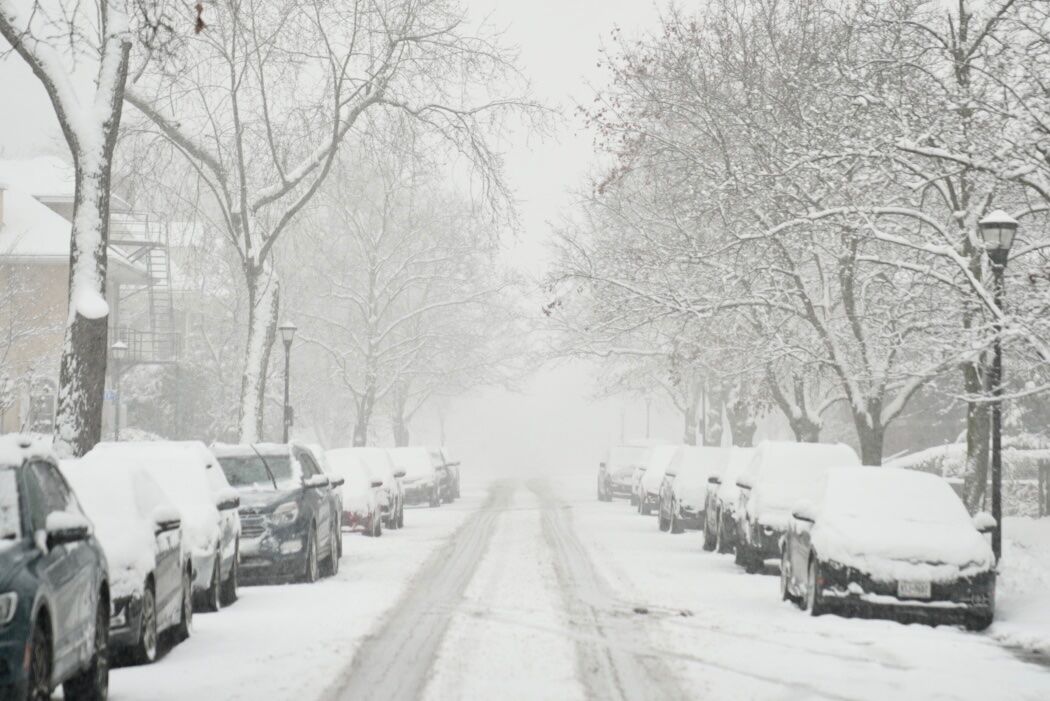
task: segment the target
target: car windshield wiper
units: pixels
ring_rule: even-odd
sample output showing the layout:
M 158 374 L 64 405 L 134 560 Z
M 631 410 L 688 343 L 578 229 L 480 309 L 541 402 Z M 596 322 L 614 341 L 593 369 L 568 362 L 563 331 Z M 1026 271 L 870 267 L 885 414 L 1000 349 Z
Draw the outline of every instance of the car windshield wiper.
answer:
M 249 444 L 252 449 L 262 462 L 267 473 L 274 487 L 275 491 L 279 489 L 278 488 L 275 477 L 266 459 L 256 447 L 254 444 Z

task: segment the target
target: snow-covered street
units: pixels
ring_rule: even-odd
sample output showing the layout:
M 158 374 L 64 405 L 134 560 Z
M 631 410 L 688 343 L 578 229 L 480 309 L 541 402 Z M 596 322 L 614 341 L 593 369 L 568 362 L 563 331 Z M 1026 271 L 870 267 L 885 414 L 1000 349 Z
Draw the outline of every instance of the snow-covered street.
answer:
M 623 501 L 595 502 L 587 475 L 554 480 L 498 481 L 444 509 L 411 509 L 406 515 L 407 528 L 373 539 L 349 534 L 340 574 L 317 585 L 245 588 L 238 603 L 220 616 L 196 616 L 194 639 L 172 651 L 161 664 L 115 670 L 111 697 L 122 701 L 199 698 L 244 699 L 542 699 L 1044 699 L 1050 697 L 1050 659 L 1004 646 L 991 634 L 970 633 L 957 628 L 807 616 L 779 598 L 775 574 L 747 575 L 726 555 L 702 552 L 699 532 L 674 535 L 658 532 L 655 518 L 640 516 Z

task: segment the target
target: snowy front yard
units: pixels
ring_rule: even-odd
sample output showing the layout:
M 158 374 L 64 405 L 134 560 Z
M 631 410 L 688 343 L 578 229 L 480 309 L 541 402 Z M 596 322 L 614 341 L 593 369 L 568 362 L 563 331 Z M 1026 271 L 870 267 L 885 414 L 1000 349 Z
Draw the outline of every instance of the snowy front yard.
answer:
M 242 587 L 239 602 L 217 614 L 195 615 L 193 636 L 153 665 L 115 669 L 111 678 L 111 698 L 115 701 L 158 701 L 264 699 L 271 701 L 294 699 L 301 701 L 317 698 L 348 663 L 361 643 L 404 592 L 414 573 L 480 505 L 482 493 L 467 493 L 454 504 L 435 509 L 406 509 L 404 530 L 388 531 L 380 538 L 369 538 L 357 533 L 344 533 L 344 554 L 338 576 L 309 585 Z

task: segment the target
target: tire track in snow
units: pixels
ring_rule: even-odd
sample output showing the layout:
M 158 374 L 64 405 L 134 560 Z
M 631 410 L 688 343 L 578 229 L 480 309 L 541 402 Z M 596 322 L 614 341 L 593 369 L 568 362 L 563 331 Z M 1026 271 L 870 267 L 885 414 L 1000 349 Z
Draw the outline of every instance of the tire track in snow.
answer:
M 486 550 L 495 523 L 513 492 L 513 484 L 495 483 L 483 507 L 467 521 L 415 576 L 406 594 L 376 632 L 366 640 L 347 668 L 342 671 L 321 697 L 324 701 L 359 701 L 363 699 L 382 699 L 390 701 L 413 700 L 421 696 L 440 644 L 451 617 Z
M 530 481 L 527 486 L 541 499 L 543 533 L 552 551 L 567 610 L 580 634 L 575 637 L 580 675 L 590 697 L 599 700 L 614 699 L 633 700 L 644 699 L 670 701 L 689 698 L 658 653 L 648 648 L 639 637 L 645 635 L 637 627 L 625 628 L 623 624 L 622 606 L 609 591 L 609 587 L 596 571 L 585 548 L 575 533 L 569 508 L 552 495 L 549 484 L 539 481 Z

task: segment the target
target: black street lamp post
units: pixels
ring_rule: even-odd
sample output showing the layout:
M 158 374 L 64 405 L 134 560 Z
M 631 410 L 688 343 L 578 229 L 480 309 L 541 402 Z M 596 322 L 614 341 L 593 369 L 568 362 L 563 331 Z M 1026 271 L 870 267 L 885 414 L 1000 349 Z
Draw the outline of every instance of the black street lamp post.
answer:
M 115 398 L 114 405 L 114 440 L 119 442 L 120 438 L 121 406 L 122 398 L 120 385 L 123 368 L 123 361 L 127 354 L 128 348 L 127 344 L 118 339 L 111 347 L 111 354 L 113 361 L 113 371 Z
M 293 339 L 297 330 L 296 326 L 287 320 L 279 328 L 283 342 L 285 351 L 284 403 L 283 408 L 283 443 L 289 443 L 290 431 L 293 420 L 292 410 L 290 404 L 290 352 Z
M 978 225 L 991 266 L 994 283 L 993 297 L 996 313 L 993 325 L 994 335 L 993 360 L 991 369 L 990 386 L 993 398 L 991 420 L 991 451 L 992 515 L 996 523 L 992 545 L 997 562 L 1002 553 L 1002 421 L 1003 359 L 1001 335 L 1003 330 L 1005 286 L 1004 275 L 1010 252 L 1019 223 L 1002 210 L 995 210 L 984 217 Z

